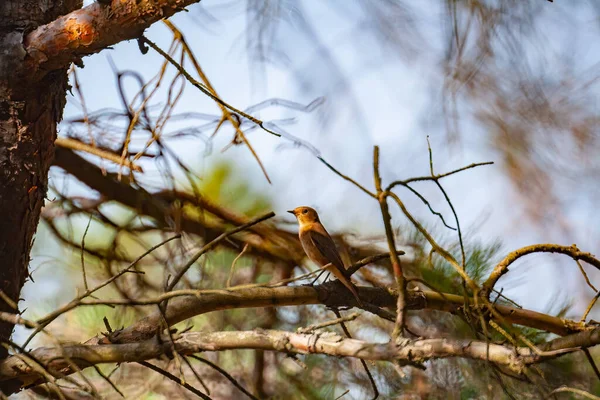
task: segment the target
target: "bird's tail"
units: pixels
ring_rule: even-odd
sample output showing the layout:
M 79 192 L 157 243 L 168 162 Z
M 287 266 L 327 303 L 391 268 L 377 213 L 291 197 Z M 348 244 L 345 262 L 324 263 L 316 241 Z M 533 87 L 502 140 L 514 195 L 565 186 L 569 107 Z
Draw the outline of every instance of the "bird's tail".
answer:
M 360 307 L 364 307 L 364 305 L 359 296 L 356 287 L 351 281 L 349 277 L 343 277 L 341 280 L 338 276 L 338 278 L 352 293 L 357 301 L 357 302 Z
M 351 292 L 357 301 L 357 302 L 360 307 L 364 307 L 364 303 L 360 300 L 356 286 L 351 282 L 351 278 L 347 275 L 347 271 L 340 268 L 335 268 L 337 267 L 333 266 L 327 269 L 350 291 Z

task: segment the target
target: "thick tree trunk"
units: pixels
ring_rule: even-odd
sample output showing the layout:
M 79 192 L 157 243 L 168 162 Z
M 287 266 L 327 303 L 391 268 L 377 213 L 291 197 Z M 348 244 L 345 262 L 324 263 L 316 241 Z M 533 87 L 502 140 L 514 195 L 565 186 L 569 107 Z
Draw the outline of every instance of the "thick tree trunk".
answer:
M 110 2 L 95 3 L 78 12 L 70 13 L 81 7 L 82 0 L 0 0 L 0 291 L 0 311 L 15 313 L 21 289 L 28 275 L 29 254 L 47 189 L 48 171 L 53 158 L 57 126 L 62 116 L 68 86 L 67 69 L 70 63 L 120 41 L 139 37 L 148 26 L 181 10 L 186 6 L 200 0 L 122 0 Z M 0 344 L 5 344 L 13 331 L 13 324 L 0 320 Z M 3 382 L 0 387 L 4 393 L 11 393 L 19 388 L 19 384 Z M 7 349 L 0 345 L 0 360 L 7 357 Z
M 23 36 L 39 25 L 44 24 L 80 6 L 74 0 L 0 0 L 0 264 L 0 289 L 12 302 L 17 303 L 21 289 L 28 275 L 29 254 L 47 189 L 47 177 L 52 158 L 57 125 L 62 116 L 68 82 L 66 68 L 52 72 L 39 81 L 31 82 L 25 71 L 26 53 L 23 46 Z M 0 321 L 0 341 L 4 344 L 10 337 L 14 325 Z M 4 298 L 0 302 L 0 310 L 15 313 L 14 306 Z M 0 349 L 0 358 L 6 358 L 7 352 L 3 345 Z

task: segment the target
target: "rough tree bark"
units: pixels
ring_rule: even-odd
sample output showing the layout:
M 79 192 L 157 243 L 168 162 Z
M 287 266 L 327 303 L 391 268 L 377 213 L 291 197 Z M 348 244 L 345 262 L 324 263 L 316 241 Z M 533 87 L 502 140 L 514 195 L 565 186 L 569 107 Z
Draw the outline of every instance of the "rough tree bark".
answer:
M 0 290 L 14 302 L 18 304 L 19 294 L 28 274 L 29 253 L 46 193 L 48 172 L 53 156 L 53 143 L 56 136 L 57 124 L 61 118 L 66 99 L 66 91 L 68 84 L 66 66 L 53 71 L 38 81 L 32 80 L 25 70 L 26 53 L 23 43 L 25 35 L 38 26 L 49 22 L 81 6 L 80 0 L 1 0 L 0 5 L 0 263 Z M 5 342 L 12 334 L 13 324 L 0 322 L 0 341 Z M 13 311 L 13 307 L 4 298 L 0 303 L 0 311 Z M 0 358 L 6 358 L 7 350 L 0 346 Z
M 62 17 L 81 7 L 81 0 L 0 0 L 0 264 L 0 311 L 14 312 L 21 289 L 28 275 L 29 254 L 47 189 L 48 171 L 54 155 L 54 141 L 65 104 L 68 85 L 67 70 L 71 62 L 79 60 L 82 56 L 95 53 L 117 42 L 139 36 L 152 23 L 169 16 L 198 0 L 122 0 L 103 5 L 95 3 L 66 17 Z M 0 342 L 5 343 L 10 337 L 14 325 L 0 321 Z M 5 348 L 0 345 L 0 360 L 8 356 Z M 0 390 L 11 393 L 11 389 L 3 385 Z

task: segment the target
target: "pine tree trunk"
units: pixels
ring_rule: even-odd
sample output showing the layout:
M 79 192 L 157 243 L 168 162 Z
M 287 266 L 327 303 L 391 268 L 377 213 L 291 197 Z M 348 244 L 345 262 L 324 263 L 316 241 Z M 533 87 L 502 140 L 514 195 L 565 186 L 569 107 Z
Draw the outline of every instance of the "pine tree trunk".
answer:
M 54 71 L 34 82 L 25 69 L 26 54 L 23 45 L 23 37 L 33 29 L 71 11 L 79 6 L 75 0 L 0 0 L 0 7 L 0 290 L 16 304 L 19 299 L 20 291 L 28 275 L 29 254 L 47 189 L 48 172 L 53 156 L 57 125 L 61 118 L 66 99 L 66 91 L 68 84 L 66 69 Z M 11 335 L 14 325 L 0 320 L 0 340 L 4 345 Z M 6 300 L 0 299 L 0 311 L 13 313 L 17 311 Z M 6 358 L 7 351 L 3 345 L 0 349 L 0 358 Z M 3 391 L 11 392 L 4 387 L 0 387 Z

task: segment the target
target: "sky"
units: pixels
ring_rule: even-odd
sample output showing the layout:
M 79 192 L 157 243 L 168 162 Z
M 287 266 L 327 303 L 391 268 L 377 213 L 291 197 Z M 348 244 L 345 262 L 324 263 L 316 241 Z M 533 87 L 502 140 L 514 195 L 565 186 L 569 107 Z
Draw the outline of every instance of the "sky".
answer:
M 340 13 L 339 8 L 326 2 L 298 2 L 308 17 L 303 21 L 294 6 L 284 18 L 288 23 L 279 25 L 272 34 L 286 54 L 261 67 L 249 60 L 247 26 L 245 2 L 233 1 L 224 6 L 206 0 L 169 19 L 182 31 L 216 90 L 225 101 L 244 109 L 265 99 L 280 98 L 304 104 L 323 97 L 323 104 L 310 114 L 272 106 L 252 114 L 267 121 L 294 116 L 294 124 L 281 126 L 287 132 L 313 145 L 329 163 L 368 188 L 373 189 L 372 153 L 374 144 L 381 148 L 381 171 L 384 182 L 429 174 L 427 136 L 430 136 L 436 172 L 444 172 L 476 162 L 499 161 L 487 145 L 485 136 L 475 128 L 462 144 L 450 146 L 445 140 L 434 93 L 442 84 L 432 52 L 411 48 L 410 44 L 379 47 L 376 37 L 359 28 L 360 8 L 354 2 Z M 237 146 L 220 153 L 232 136 L 231 130 L 222 130 L 212 144 L 212 151 L 206 156 L 206 143 L 199 141 L 181 141 L 171 146 L 201 175 L 222 159 L 235 163 L 240 177 L 273 201 L 275 211 L 282 220 L 293 221 L 284 211 L 300 205 L 310 205 L 317 209 L 330 232 L 351 232 L 364 237 L 383 234 L 383 226 L 377 203 L 349 183 L 340 179 L 307 150 L 292 146 L 289 141 L 255 129 L 248 136 L 272 180 L 270 185 L 246 147 Z M 473 169 L 445 179 L 443 183 L 453 202 L 465 234 L 469 239 L 490 243 L 501 238 L 505 251 L 540 242 L 577 243 L 582 250 L 598 250 L 598 240 L 587 235 L 571 238 L 558 237 L 555 232 L 543 232 L 526 221 L 516 193 L 498 164 Z M 585 308 L 583 299 L 593 296 L 578 293 L 584 288 L 575 263 L 565 257 L 555 258 L 534 255 L 519 263 L 498 286 L 506 285 L 505 293 L 527 308 L 545 311 L 558 300 L 575 299 L 576 312 Z M 143 56 L 134 40 L 84 59 L 85 67 L 77 71 L 89 111 L 121 107 L 112 63 L 119 71 L 136 70 L 148 80 L 155 74 L 162 58 L 151 50 Z M 61 249 L 40 240 L 32 263 L 48 290 L 41 291 L 29 282 L 24 290 L 25 304 L 32 307 L 57 296 L 65 301 L 75 296 L 59 282 L 53 282 L 43 266 L 49 255 L 60 256 Z M 176 111 L 218 114 L 218 107 L 209 99 L 189 84 Z M 444 229 L 422 204 L 408 193 L 399 191 L 400 196 L 415 215 L 442 237 L 448 238 L 454 233 Z M 432 7 L 427 20 L 417 20 L 430 28 L 424 43 L 428 50 L 440 47 L 439 38 L 444 27 L 439 24 L 440 8 L 423 1 L 423 8 Z M 577 43 L 585 47 L 586 63 L 593 65 L 600 61 L 600 45 L 592 44 L 589 26 L 582 23 Z M 450 210 L 432 184 L 425 183 L 416 187 L 451 221 Z M 146 31 L 147 36 L 165 50 L 171 42 L 171 32 L 160 22 Z M 81 115 L 81 110 L 74 97 L 69 95 L 64 120 Z M 395 226 L 407 223 L 395 206 L 391 206 Z M 555 31 L 548 42 L 567 40 Z M 172 127 L 192 126 L 198 121 L 184 121 Z M 406 57 L 389 56 L 395 51 L 413 55 Z M 67 134 L 67 124 L 61 124 L 59 134 Z M 600 284 L 600 274 L 590 273 L 590 277 Z M 54 184 L 63 178 L 53 170 Z M 152 179 L 150 173 L 140 179 Z M 133 90 L 131 81 L 125 86 Z

